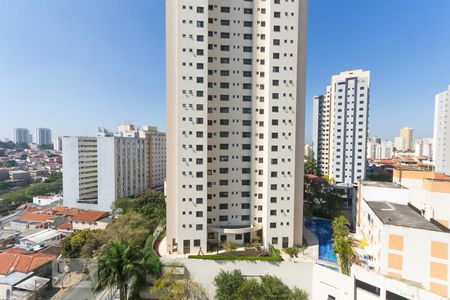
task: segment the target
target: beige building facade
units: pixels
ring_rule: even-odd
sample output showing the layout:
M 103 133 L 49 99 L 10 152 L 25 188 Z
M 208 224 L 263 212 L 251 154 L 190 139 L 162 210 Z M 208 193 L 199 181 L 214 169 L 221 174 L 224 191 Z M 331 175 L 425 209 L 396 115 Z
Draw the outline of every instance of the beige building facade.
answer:
M 306 0 L 289 2 L 279 1 L 184 1 L 166 0 L 167 36 L 167 238 L 169 253 L 196 253 L 212 245 L 232 241 L 239 243 L 250 242 L 258 236 L 267 248 L 270 243 L 283 248 L 302 241 L 304 114 L 307 7 Z

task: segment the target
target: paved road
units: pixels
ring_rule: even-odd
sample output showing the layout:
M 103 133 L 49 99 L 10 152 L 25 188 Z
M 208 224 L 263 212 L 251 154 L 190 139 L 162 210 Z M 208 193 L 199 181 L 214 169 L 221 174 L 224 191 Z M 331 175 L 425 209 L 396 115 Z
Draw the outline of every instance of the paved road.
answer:
M 90 287 L 90 283 L 85 281 L 80 282 L 80 283 L 73 287 L 67 288 L 63 294 L 62 295 L 60 299 L 69 300 L 90 300 L 95 299 L 95 298 Z

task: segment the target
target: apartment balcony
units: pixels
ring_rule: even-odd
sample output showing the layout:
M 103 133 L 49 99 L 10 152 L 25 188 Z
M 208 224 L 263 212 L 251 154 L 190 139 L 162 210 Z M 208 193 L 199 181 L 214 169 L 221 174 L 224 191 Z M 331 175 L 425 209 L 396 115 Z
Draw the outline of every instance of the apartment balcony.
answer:
M 221 234 L 242 234 L 251 232 L 255 232 L 262 229 L 264 225 L 260 224 L 257 224 L 259 225 L 252 225 L 248 226 L 246 225 L 242 226 L 230 225 L 220 226 L 216 226 L 208 225 L 208 231 L 211 232 L 215 232 Z

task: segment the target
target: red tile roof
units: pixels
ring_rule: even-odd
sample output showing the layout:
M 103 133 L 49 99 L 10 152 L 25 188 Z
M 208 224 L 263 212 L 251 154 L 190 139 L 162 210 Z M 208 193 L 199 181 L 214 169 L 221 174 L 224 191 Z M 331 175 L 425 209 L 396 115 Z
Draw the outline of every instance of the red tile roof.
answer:
M 47 214 L 43 213 L 43 214 L 36 213 L 34 214 L 26 214 L 18 218 L 17 219 L 17 220 L 34 221 L 45 221 L 56 218 L 56 216 L 51 214 Z
M 72 223 L 70 222 L 65 222 L 61 224 L 58 227 L 58 229 L 63 230 L 72 230 Z
M 26 273 L 33 271 L 55 259 L 55 256 L 41 253 L 24 254 L 20 253 L 14 253 L 15 251 L 7 251 L 0 254 L 0 275 L 7 275 L 13 272 L 17 272 Z
M 72 220 L 78 221 L 93 222 L 104 218 L 108 216 L 109 214 L 108 212 L 100 211 L 86 210 L 82 210 L 79 214 L 72 217 Z

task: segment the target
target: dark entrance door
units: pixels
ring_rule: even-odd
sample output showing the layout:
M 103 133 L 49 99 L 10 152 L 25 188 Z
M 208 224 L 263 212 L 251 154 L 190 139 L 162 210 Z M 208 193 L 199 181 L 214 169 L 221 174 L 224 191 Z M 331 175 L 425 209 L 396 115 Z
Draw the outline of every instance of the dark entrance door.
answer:
M 251 241 L 251 233 L 244 233 L 244 243 L 250 243 Z
M 225 243 L 227 240 L 227 239 L 226 235 L 221 235 L 220 237 L 220 241 L 221 243 Z

